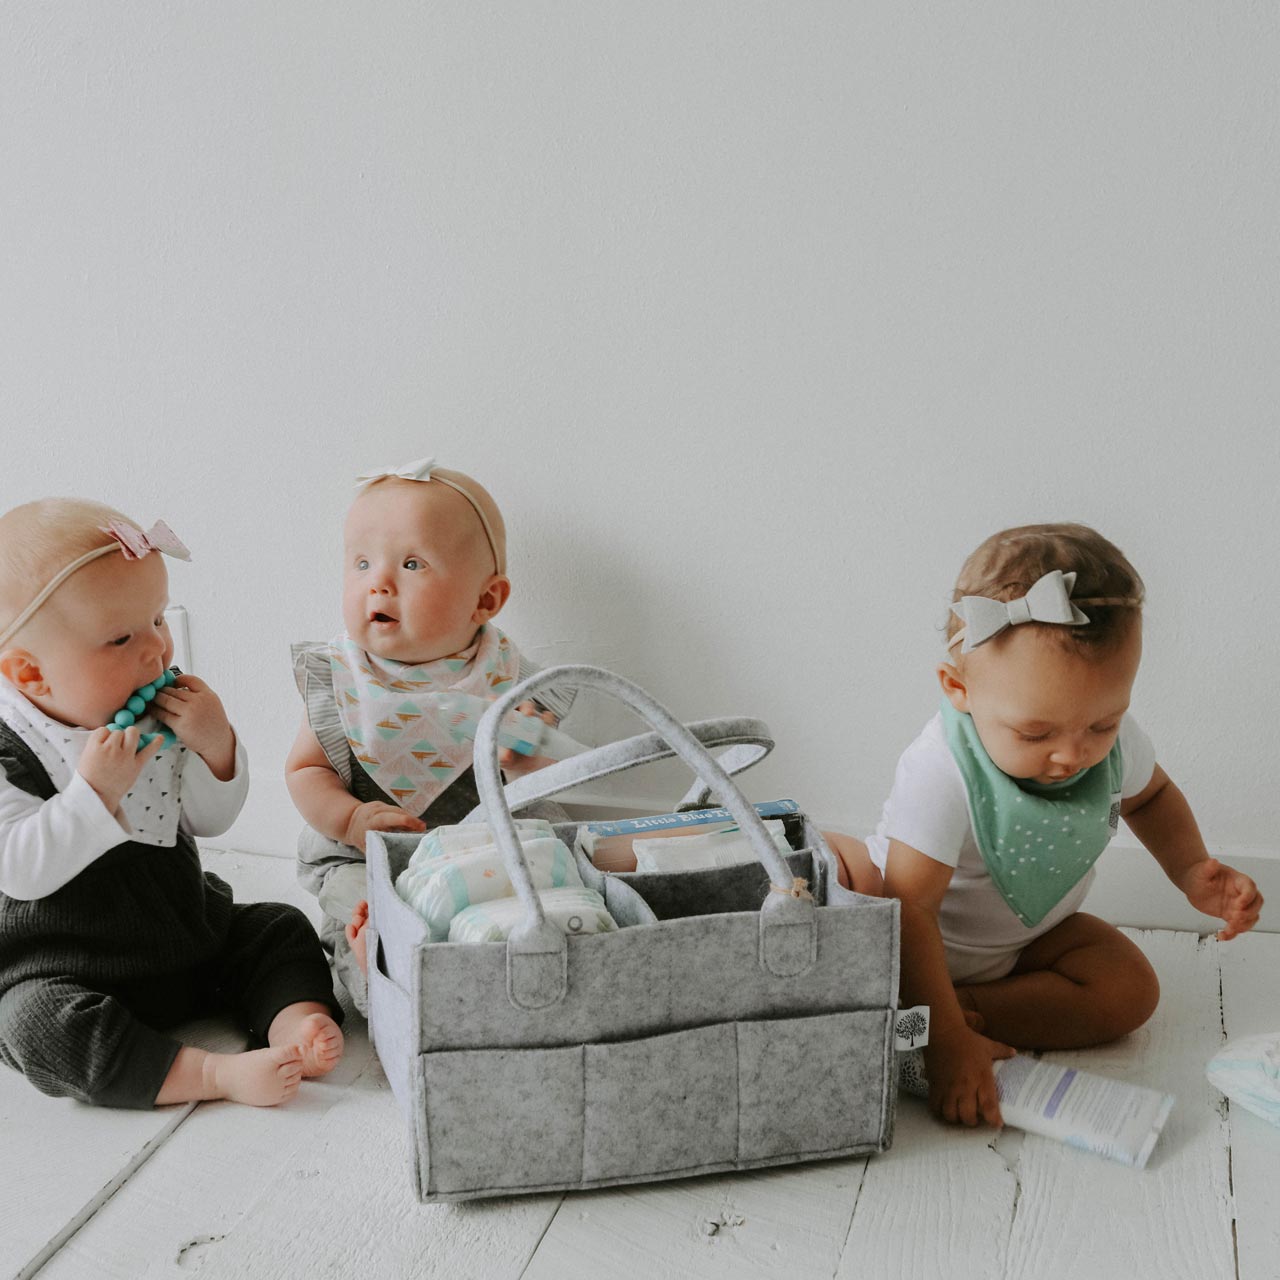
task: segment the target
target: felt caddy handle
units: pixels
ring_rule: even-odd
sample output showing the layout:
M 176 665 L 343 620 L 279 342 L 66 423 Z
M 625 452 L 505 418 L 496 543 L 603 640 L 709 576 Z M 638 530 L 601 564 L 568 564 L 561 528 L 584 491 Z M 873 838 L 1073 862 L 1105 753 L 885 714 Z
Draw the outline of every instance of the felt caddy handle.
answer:
M 519 683 L 496 700 L 481 720 L 476 733 L 473 765 L 484 816 L 503 855 L 509 877 L 525 911 L 524 921 L 511 932 L 507 945 L 508 994 L 515 1005 L 527 1009 L 546 1007 L 562 999 L 567 988 L 567 938 L 559 928 L 547 921 L 514 826 L 511 810 L 533 797 L 521 795 L 518 783 L 504 790 L 499 768 L 497 732 L 503 715 L 542 688 L 553 685 L 597 689 L 626 704 L 656 730 L 656 736 L 666 744 L 656 759 L 674 753 L 696 773 L 707 793 L 714 794 L 731 813 L 769 873 L 772 888 L 761 908 L 760 964 L 777 977 L 792 977 L 808 969 L 816 957 L 815 902 L 795 886 L 788 864 L 771 839 L 760 816 L 731 780 L 729 774 L 694 733 L 640 687 L 603 668 L 580 665 L 547 668 Z M 583 780 L 571 759 L 540 772 L 548 776 L 534 794 L 544 796 Z M 620 745 L 629 748 L 654 736 L 644 735 Z

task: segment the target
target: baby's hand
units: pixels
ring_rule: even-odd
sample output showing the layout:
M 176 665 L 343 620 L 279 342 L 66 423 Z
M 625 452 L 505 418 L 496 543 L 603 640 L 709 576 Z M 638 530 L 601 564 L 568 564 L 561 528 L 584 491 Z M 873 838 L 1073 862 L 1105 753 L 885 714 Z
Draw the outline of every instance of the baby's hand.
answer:
M 940 1041 L 936 1037 L 924 1051 L 926 1072 L 929 1083 L 929 1106 L 934 1113 L 949 1123 L 962 1123 L 972 1128 L 981 1121 L 998 1128 L 1002 1122 L 991 1061 L 1013 1057 L 1016 1050 L 967 1027 Z
M 503 748 L 499 753 L 499 763 L 502 770 L 509 778 L 520 777 L 555 763 L 551 757 L 525 756 L 509 748 Z M 531 700 L 519 705 L 516 710 L 526 715 L 537 717 L 553 727 L 558 727 L 558 718 L 549 710 L 540 711 Z
M 157 735 L 142 751 L 138 750 L 140 731 L 136 725 L 123 730 L 112 731 L 100 727 L 91 735 L 80 758 L 77 771 L 98 795 L 109 812 L 115 813 L 123 797 L 130 789 L 144 767 L 163 747 L 163 739 Z
M 364 854 L 366 834 L 370 831 L 389 831 L 422 832 L 426 829 L 425 823 L 397 806 L 377 801 L 362 803 L 352 812 L 341 841 Z
M 151 705 L 157 718 L 173 730 L 184 745 L 202 757 L 215 774 L 230 776 L 234 769 L 235 738 L 221 701 L 214 691 L 200 678 L 185 674 L 178 677 L 175 684 L 159 692 Z
M 1183 876 L 1180 886 L 1191 904 L 1202 912 L 1224 919 L 1226 927 L 1218 932 L 1217 939 L 1225 941 L 1250 930 L 1258 921 L 1263 899 L 1254 881 L 1246 875 L 1211 857 L 1191 866 Z

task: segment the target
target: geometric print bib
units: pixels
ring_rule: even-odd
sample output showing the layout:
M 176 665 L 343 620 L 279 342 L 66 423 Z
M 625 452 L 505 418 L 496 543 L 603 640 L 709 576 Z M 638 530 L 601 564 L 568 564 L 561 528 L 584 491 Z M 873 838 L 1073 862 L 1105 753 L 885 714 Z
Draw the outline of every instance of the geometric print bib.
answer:
M 942 699 L 942 719 L 948 745 L 964 780 L 974 838 L 987 870 L 1007 904 L 1028 928 L 1039 923 L 1070 891 L 1092 867 L 1118 828 L 1124 762 L 1118 738 L 1106 760 L 1063 781 L 1045 784 L 1009 776 L 992 762 L 968 714 L 956 711 L 947 699 Z
M 422 663 L 405 663 L 372 655 L 360 648 L 345 632 L 330 642 L 329 653 L 336 702 L 343 729 L 354 756 L 371 779 L 404 810 L 416 817 L 472 764 L 474 742 L 459 723 L 463 718 L 440 707 L 444 695 L 462 692 L 492 700 L 511 687 L 518 674 L 519 656 L 515 646 L 495 625 L 484 624 L 470 647 L 449 657 Z

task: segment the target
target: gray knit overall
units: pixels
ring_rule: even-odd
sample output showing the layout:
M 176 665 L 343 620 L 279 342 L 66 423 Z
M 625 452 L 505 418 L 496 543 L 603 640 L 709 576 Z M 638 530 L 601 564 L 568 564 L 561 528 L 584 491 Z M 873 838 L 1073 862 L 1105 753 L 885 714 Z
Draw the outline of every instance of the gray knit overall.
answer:
M 262 1044 L 272 1020 L 285 1006 L 308 1000 L 328 1005 L 339 1022 L 343 1014 L 334 999 L 330 972 L 312 926 L 296 908 L 276 903 L 234 904 L 230 888 L 217 876 L 202 871 L 194 840 L 182 832 L 168 848 L 127 841 L 109 850 L 52 895 L 31 901 L 0 895 L 0 1060 L 23 1073 L 42 1092 L 107 1106 L 150 1109 L 181 1045 L 160 1029 L 211 1012 L 229 1012 Z M 12 785 L 45 800 L 57 794 L 48 774 L 25 744 L 0 720 L 0 765 Z

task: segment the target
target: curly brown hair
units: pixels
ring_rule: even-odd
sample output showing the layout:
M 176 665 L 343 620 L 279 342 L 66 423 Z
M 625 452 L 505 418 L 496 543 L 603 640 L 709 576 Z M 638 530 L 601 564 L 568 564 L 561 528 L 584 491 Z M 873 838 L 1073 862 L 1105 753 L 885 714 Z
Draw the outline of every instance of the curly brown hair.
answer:
M 1054 570 L 1077 573 L 1073 599 L 1105 598 L 1125 603 L 1086 606 L 1089 624 L 1077 626 L 1054 625 L 1042 627 L 1066 646 L 1083 654 L 1100 656 L 1113 650 L 1140 616 L 1145 590 L 1142 580 L 1120 549 L 1087 525 L 1075 523 L 1049 523 L 1008 528 L 989 537 L 964 561 L 953 592 L 953 603 L 970 594 L 1006 601 L 1023 597 L 1039 578 Z M 948 619 L 946 634 L 949 642 L 964 623 L 953 612 Z

